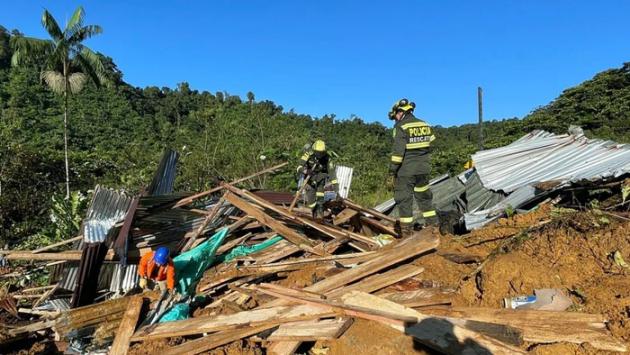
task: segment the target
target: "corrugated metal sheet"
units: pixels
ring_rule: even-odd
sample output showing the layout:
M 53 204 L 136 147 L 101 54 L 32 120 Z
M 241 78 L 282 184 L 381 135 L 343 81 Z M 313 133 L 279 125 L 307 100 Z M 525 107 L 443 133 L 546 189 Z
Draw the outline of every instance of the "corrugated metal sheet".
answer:
M 391 211 L 395 206 L 395 200 L 392 198 L 381 203 L 374 207 L 374 209 L 382 213 L 386 213 Z M 448 179 L 449 179 L 449 174 L 444 174 L 442 175 L 437 177 L 429 181 L 429 185 L 431 186 L 431 191 L 434 192 L 435 186 L 436 185 Z
M 352 180 L 353 172 L 353 168 L 345 166 L 336 166 L 335 170 L 336 178 L 338 182 L 339 195 L 343 198 L 347 198 L 349 196 L 350 188 Z
M 84 242 L 89 243 L 105 242 L 106 237 L 112 226 L 123 219 L 131 202 L 131 198 L 123 193 L 97 186 L 90 206 L 88 210 L 86 218 L 83 223 L 83 230 Z
M 471 212 L 488 208 L 497 204 L 505 198 L 504 194 L 492 191 L 484 187 L 478 174 L 474 171 L 467 176 L 465 187 L 465 198 L 467 202 L 466 205 L 466 211 Z
M 59 288 L 69 290 L 74 290 L 77 282 L 78 274 L 78 266 L 70 266 L 66 265 L 62 272 L 62 277 L 59 282 Z
M 166 195 L 172 193 L 177 170 L 177 162 L 179 157 L 178 153 L 170 149 L 166 149 L 163 154 L 157 170 L 148 189 L 148 194 L 152 196 Z
M 489 189 L 509 193 L 527 185 L 549 181 L 556 181 L 565 187 L 568 183 L 585 179 L 594 180 L 610 177 L 617 177 L 630 172 L 630 146 L 608 141 L 586 138 L 583 134 L 573 135 L 568 134 L 558 135 L 543 131 L 535 131 L 504 147 L 477 152 L 472 157 L 477 171 L 484 186 Z
M 97 294 L 99 283 L 103 283 L 99 276 L 104 258 L 108 248 L 104 243 L 86 243 L 83 249 L 78 271 L 77 285 L 74 289 L 71 303 L 71 307 L 74 308 L 86 305 L 92 304 Z
M 440 181 L 434 185 L 430 185 L 430 189 L 433 195 L 433 205 L 439 210 L 449 210 L 454 209 L 453 202 L 461 196 L 466 190 L 465 186 L 457 177 L 453 177 Z
M 113 268 L 113 274 L 111 278 L 111 282 L 109 288 L 110 291 L 115 292 L 126 292 L 130 290 L 135 287 L 139 280 L 138 272 L 138 265 L 134 264 L 123 266 L 119 264 L 111 265 Z M 121 276 L 121 271 L 122 273 L 122 279 Z
M 486 224 L 503 216 L 508 208 L 515 209 L 523 205 L 532 200 L 537 195 L 534 187 L 527 185 L 520 188 L 512 193 L 502 201 L 487 209 L 465 214 L 464 217 L 467 230 L 471 230 L 480 228 Z
M 50 299 L 44 302 L 39 306 L 35 309 L 37 310 L 48 311 L 66 311 L 70 309 L 70 305 L 69 300 L 68 298 L 61 298 L 57 299 Z

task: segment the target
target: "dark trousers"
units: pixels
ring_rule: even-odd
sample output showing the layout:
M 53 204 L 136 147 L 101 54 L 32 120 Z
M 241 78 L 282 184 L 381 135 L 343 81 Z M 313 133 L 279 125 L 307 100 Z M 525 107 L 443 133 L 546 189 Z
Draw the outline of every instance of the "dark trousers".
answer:
M 308 208 L 314 209 L 319 204 L 320 206 L 323 205 L 325 195 L 324 190 L 328 178 L 328 174 L 324 173 L 318 173 L 313 175 L 308 182 L 308 184 L 305 188 L 305 197 Z
M 426 174 L 411 176 L 400 176 L 396 177 L 394 192 L 394 198 L 399 211 L 399 219 L 401 224 L 409 224 L 413 223 L 413 204 L 414 196 L 426 224 L 433 224 L 436 220 L 436 212 L 432 203 L 432 193 L 429 188 L 429 176 Z

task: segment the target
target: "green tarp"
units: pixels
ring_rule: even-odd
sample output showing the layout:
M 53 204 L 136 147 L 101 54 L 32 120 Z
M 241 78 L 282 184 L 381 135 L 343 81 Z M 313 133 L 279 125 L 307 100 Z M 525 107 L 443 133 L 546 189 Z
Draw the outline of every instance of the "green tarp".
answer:
M 188 296 L 193 294 L 197 284 L 207 269 L 215 263 L 229 262 L 237 257 L 248 255 L 252 253 L 260 251 L 282 240 L 282 236 L 276 236 L 268 240 L 258 244 L 250 246 L 238 246 L 232 249 L 229 253 L 216 256 L 216 252 L 227 235 L 228 228 L 225 228 L 215 234 L 209 239 L 198 246 L 174 258 L 173 261 L 176 272 L 176 290 L 183 296 Z M 187 319 L 189 316 L 190 308 L 187 303 L 181 303 L 175 305 L 161 317 L 159 323 Z

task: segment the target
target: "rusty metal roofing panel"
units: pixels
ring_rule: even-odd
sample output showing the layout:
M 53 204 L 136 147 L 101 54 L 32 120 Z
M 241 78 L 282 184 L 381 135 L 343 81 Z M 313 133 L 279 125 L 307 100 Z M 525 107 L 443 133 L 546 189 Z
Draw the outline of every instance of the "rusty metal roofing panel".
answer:
M 335 171 L 336 178 L 338 182 L 338 186 L 339 194 L 342 198 L 347 198 L 349 195 L 353 174 L 353 168 L 339 165 L 340 166 L 336 166 Z
M 510 193 L 524 186 L 542 182 L 553 181 L 559 183 L 558 187 L 565 186 L 572 182 L 583 180 L 596 180 L 609 177 L 617 177 L 630 172 L 630 146 L 626 144 L 618 144 L 614 142 L 596 139 L 588 139 L 582 133 L 557 135 L 543 131 L 534 131 L 509 145 L 502 147 L 478 152 L 473 155 L 473 162 L 484 186 L 489 189 Z
M 162 157 L 152 181 L 148 189 L 148 194 L 152 196 L 166 195 L 172 193 L 176 175 L 177 163 L 179 157 L 178 153 L 170 149 L 166 149 L 163 154 Z
M 105 241 L 107 235 L 110 230 L 115 224 L 123 219 L 131 202 L 131 198 L 123 193 L 101 187 L 97 185 L 92 201 L 88 210 L 87 215 L 83 223 L 83 230 L 84 242 L 89 243 L 95 243 Z
M 252 193 L 261 198 L 273 204 L 278 205 L 290 205 L 292 202 L 294 197 L 294 193 L 289 192 L 271 191 L 266 191 L 260 190 L 258 191 L 253 191 Z

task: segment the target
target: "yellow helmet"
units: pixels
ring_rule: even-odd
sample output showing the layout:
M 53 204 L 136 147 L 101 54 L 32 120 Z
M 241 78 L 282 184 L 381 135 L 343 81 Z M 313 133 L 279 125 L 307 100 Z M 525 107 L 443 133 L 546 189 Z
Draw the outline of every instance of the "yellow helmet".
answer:
M 326 146 L 324 141 L 322 140 L 317 140 L 313 143 L 312 147 L 313 151 L 318 152 L 325 152 L 326 150 Z
M 410 102 L 408 99 L 404 98 L 396 102 L 393 106 L 391 110 L 388 115 L 390 119 L 393 119 L 396 112 L 399 111 L 403 111 L 405 112 L 414 110 L 416 106 L 414 102 Z

